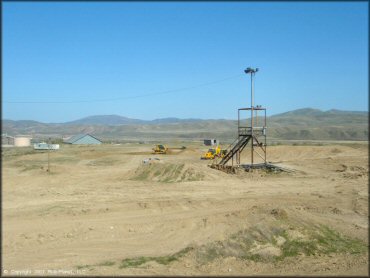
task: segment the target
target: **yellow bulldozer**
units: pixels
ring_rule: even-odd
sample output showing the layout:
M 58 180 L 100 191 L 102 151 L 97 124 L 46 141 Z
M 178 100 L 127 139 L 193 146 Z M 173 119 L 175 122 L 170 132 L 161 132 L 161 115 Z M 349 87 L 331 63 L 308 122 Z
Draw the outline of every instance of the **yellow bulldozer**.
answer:
M 221 158 L 225 156 L 227 151 L 227 150 L 220 149 L 222 148 L 218 146 L 215 148 L 211 148 L 200 158 L 203 159 L 208 160 L 212 160 L 216 158 L 217 157 L 221 157 Z
M 166 154 L 168 150 L 168 148 L 164 145 L 163 145 L 157 144 L 159 145 L 155 145 L 155 146 L 152 150 L 154 151 L 151 153 L 156 154 Z

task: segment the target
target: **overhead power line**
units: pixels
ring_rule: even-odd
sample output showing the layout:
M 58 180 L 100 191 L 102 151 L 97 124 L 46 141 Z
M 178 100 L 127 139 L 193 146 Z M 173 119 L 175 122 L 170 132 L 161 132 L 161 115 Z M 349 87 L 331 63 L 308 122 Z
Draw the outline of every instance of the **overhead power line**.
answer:
M 156 93 L 152 93 L 137 95 L 123 97 L 113 98 L 102 99 L 90 100 L 85 100 L 63 101 L 3 101 L 3 103 L 14 104 L 61 104 L 66 103 L 64 104 L 77 103 L 85 103 L 104 102 L 117 101 L 131 99 L 147 97 L 161 95 L 166 94 L 170 94 L 182 91 L 185 91 L 198 88 L 207 86 L 226 81 L 228 80 L 237 78 L 242 76 L 244 74 L 239 74 L 230 77 L 197 85 L 192 86 L 183 88 L 176 89 L 157 92 Z

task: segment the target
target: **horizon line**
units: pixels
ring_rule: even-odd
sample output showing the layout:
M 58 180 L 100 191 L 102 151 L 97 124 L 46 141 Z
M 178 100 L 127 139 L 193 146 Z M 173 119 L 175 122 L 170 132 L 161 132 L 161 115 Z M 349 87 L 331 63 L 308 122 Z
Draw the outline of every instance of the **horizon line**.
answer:
M 146 122 L 152 122 L 158 120 L 168 119 L 187 120 L 200 120 L 204 121 L 211 120 L 235 120 L 237 119 L 219 118 L 181 118 L 172 116 L 160 118 L 157 118 L 149 120 L 145 120 L 137 118 L 132 118 L 116 114 L 102 114 L 98 115 L 90 115 L 79 118 L 75 120 L 66 121 L 62 122 L 45 122 L 36 120 L 28 119 L 15 120 L 7 118 L 2 118 L 2 121 L 6 120 L 15 121 L 32 121 L 41 123 L 46 124 L 63 124 L 77 121 L 92 117 L 112 116 L 116 116 L 129 119 L 130 120 L 134 120 Z M 346 112 L 360 112 L 367 113 L 370 111 L 358 110 L 345 110 L 337 109 L 333 108 L 328 110 L 322 110 L 317 108 L 313 108 L 307 107 L 305 108 L 300 108 L 270 115 L 269 117 L 296 111 L 301 110 L 317 110 L 321 112 L 337 111 Z

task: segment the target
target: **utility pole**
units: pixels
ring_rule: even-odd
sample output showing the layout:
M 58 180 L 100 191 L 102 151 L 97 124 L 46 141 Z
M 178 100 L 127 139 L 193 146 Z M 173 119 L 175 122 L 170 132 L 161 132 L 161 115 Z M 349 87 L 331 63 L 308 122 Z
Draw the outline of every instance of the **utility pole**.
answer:
M 48 145 L 48 167 L 47 171 L 50 175 L 50 143 L 51 139 L 49 136 Z

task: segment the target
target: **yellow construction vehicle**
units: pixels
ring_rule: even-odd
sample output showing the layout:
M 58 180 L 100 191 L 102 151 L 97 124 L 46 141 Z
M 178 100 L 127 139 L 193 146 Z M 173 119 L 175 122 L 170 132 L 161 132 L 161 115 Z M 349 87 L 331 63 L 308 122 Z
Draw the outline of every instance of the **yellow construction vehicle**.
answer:
M 155 147 L 151 150 L 153 150 L 153 154 L 166 154 L 168 150 L 168 148 L 164 145 L 157 144 L 159 145 L 155 145 Z
M 216 158 L 217 157 L 221 157 L 221 158 L 225 156 L 227 151 L 222 149 L 220 149 L 222 148 L 218 146 L 215 148 L 210 148 L 201 158 L 201 159 L 212 160 Z

